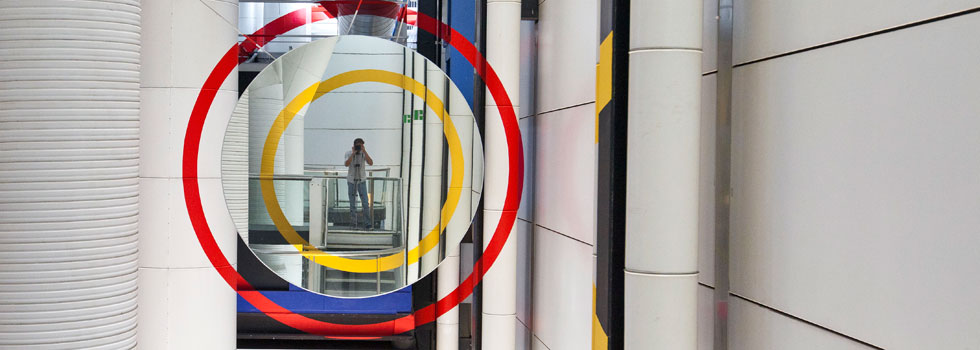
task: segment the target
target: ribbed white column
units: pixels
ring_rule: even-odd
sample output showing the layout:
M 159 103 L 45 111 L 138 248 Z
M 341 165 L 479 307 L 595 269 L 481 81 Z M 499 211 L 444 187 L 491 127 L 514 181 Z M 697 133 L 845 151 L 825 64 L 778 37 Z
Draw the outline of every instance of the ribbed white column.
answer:
M 693 350 L 697 348 L 697 265 L 700 87 L 702 1 L 655 1 L 633 0 L 631 4 L 630 39 L 628 147 L 625 284 L 625 349 L 660 349 Z
M 321 41 L 304 48 L 301 54 L 291 54 L 282 56 L 277 64 L 280 74 L 282 105 L 286 105 L 302 92 L 314 84 L 321 81 L 333 52 L 334 41 Z M 306 114 L 309 109 L 309 103 L 298 111 L 284 131 L 282 138 L 283 145 L 278 149 L 277 156 L 283 154 L 283 174 L 296 175 L 304 175 L 306 158 L 305 153 L 305 122 Z M 283 207 L 284 213 L 292 225 L 304 225 L 304 215 L 306 210 L 304 206 L 304 194 L 309 184 L 301 181 L 285 181 L 285 203 Z M 279 111 L 268 114 L 258 114 L 258 118 L 273 119 L 278 115 Z M 255 130 L 257 134 L 264 135 L 259 147 L 264 144 L 264 136 L 268 134 L 269 128 Z M 253 162 L 260 165 L 260 159 L 256 157 Z M 316 152 L 322 150 L 312 150 Z
M 35 0 L 27 1 L 0 1 L 0 186 L 0 349 L 123 349 L 136 347 L 138 164 L 140 5 L 138 0 L 68 2 L 64 1 Z
M 249 140 L 248 136 L 249 126 L 249 117 L 248 90 L 242 93 L 230 119 L 224 138 L 221 158 L 222 184 L 229 210 L 235 224 L 236 229 L 247 244 L 248 236 L 249 182 L 248 178 L 249 156 Z
M 236 293 L 218 274 L 203 252 L 190 221 L 183 191 L 182 167 L 184 139 L 190 115 L 203 83 L 221 57 L 236 43 L 238 8 L 236 0 L 143 0 L 142 22 L 143 32 L 141 58 L 140 174 L 139 341 L 141 349 L 236 349 Z M 227 125 L 237 100 L 237 69 L 218 90 L 203 128 L 199 150 L 198 183 L 204 213 L 216 241 L 231 264 L 236 263 L 236 227 L 227 209 L 221 185 L 221 148 Z
M 498 258 L 484 278 L 483 286 L 482 345 L 484 349 L 514 349 L 516 345 L 517 244 L 515 224 Z M 518 115 L 520 36 L 521 2 L 517 0 L 487 0 L 487 60 L 500 78 Z M 500 101 L 492 100 L 488 92 L 485 123 L 486 149 L 484 204 L 484 248 L 488 245 L 501 217 L 508 184 L 509 160 L 502 120 L 497 108 Z

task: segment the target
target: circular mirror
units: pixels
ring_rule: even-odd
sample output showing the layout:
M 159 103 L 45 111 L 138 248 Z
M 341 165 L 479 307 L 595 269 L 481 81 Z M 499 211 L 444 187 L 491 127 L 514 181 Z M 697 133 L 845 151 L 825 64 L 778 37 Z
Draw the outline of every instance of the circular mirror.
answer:
M 383 39 L 361 36 L 342 36 L 318 40 L 284 54 L 263 69 L 242 94 L 228 126 L 222 153 L 222 176 L 226 199 L 243 241 L 266 266 L 288 282 L 313 292 L 342 297 L 373 296 L 400 289 L 433 271 L 446 255 L 454 253 L 471 224 L 483 185 L 483 147 L 472 112 L 462 93 L 439 67 L 411 49 Z

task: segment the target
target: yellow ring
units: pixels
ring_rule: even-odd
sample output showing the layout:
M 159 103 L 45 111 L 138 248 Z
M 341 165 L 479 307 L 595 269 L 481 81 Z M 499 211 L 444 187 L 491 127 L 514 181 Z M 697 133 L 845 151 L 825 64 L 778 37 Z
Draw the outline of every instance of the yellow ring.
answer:
M 413 264 L 438 245 L 441 232 L 455 211 L 462 190 L 463 158 L 460 141 L 456 130 L 447 112 L 442 101 L 423 84 L 406 75 L 380 70 L 367 69 L 346 72 L 321 82 L 315 83 L 297 95 L 278 115 L 265 142 L 262 155 L 259 181 L 264 202 L 272 220 L 280 233 L 302 256 L 318 264 L 341 271 L 360 273 L 372 273 L 394 269 L 405 264 Z M 400 87 L 425 100 L 428 107 L 434 111 L 443 123 L 448 145 L 452 167 L 452 175 L 446 201 L 442 208 L 440 223 L 421 239 L 418 245 L 409 251 L 405 260 L 403 252 L 374 259 L 357 260 L 336 256 L 320 250 L 313 246 L 299 235 L 288 221 L 279 205 L 273 184 L 273 173 L 275 156 L 280 138 L 292 119 L 307 104 L 338 88 L 360 82 L 378 82 Z

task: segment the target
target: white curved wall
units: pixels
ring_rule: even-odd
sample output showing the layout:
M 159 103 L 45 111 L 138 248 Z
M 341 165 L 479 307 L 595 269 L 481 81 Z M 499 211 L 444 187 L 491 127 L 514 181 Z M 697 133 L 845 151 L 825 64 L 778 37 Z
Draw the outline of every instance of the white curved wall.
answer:
M 108 349 L 131 348 L 136 346 L 137 226 L 138 209 L 140 1 L 132 0 L 69 2 L 68 1 L 0 1 L 0 140 L 0 264 L 0 348 L 33 349 Z
M 237 41 L 238 4 L 236 0 L 147 0 L 142 3 L 142 38 L 140 88 L 141 99 L 140 134 L 140 210 L 139 343 L 141 349 L 234 349 L 236 344 L 236 293 L 219 275 L 204 253 L 191 225 L 183 191 L 184 179 L 182 169 L 184 139 L 190 114 L 204 81 L 220 59 Z M 218 90 L 203 127 L 200 144 L 197 178 L 203 212 L 218 245 L 233 268 L 236 261 L 236 229 L 224 197 L 220 176 L 222 142 L 237 99 L 237 68 Z

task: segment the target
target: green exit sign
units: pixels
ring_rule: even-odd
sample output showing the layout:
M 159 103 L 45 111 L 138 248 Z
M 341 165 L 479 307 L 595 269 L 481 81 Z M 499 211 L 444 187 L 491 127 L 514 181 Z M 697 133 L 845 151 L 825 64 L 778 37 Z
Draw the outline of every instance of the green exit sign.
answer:
M 423 120 L 424 118 L 424 111 L 422 110 L 416 110 L 410 115 L 406 114 L 403 119 L 405 124 L 406 123 L 411 123 L 412 120 Z

